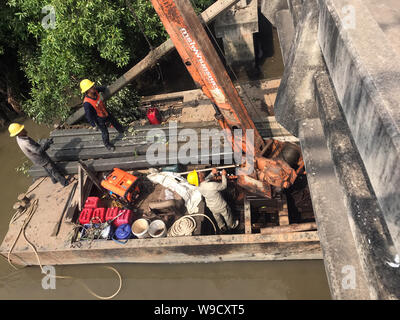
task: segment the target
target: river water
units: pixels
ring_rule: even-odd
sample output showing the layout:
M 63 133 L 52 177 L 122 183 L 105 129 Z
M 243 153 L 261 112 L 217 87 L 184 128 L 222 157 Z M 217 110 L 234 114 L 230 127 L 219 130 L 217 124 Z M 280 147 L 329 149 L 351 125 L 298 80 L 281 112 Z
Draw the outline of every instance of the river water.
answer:
M 122 274 L 123 286 L 118 298 L 123 299 L 330 299 L 329 290 L 322 261 L 285 261 L 283 262 L 243 262 L 200 264 L 125 264 L 113 265 Z M 5 259 L 0 259 L 0 299 L 95 299 L 83 287 L 79 280 L 57 280 L 55 290 L 42 288 L 42 275 L 39 267 L 29 267 L 16 271 L 9 266 Z M 9 138 L 7 129 L 0 132 L 0 172 L 2 179 L 0 198 L 0 237 L 2 241 L 8 229 L 8 224 L 13 212 L 12 207 L 18 194 L 26 191 L 32 181 L 21 173 L 16 172 L 15 168 L 25 161 L 25 157 L 19 149 L 14 138 Z M 59 275 L 69 275 L 81 280 L 98 294 L 105 296 L 111 295 L 118 287 L 118 281 L 115 274 L 97 265 L 77 265 L 75 266 L 58 266 L 55 271 Z M 37 140 L 48 136 L 49 128 L 37 125 L 27 119 L 24 123 L 30 135 Z
M 113 265 L 121 274 L 124 283 L 117 299 L 212 299 L 330 299 L 329 289 L 322 260 L 308 261 L 241 262 L 201 264 L 121 264 Z M 55 289 L 42 289 L 43 276 L 39 267 L 29 267 L 16 271 L 8 265 L 6 259 L 0 259 L 0 299 L 97 299 L 84 290 L 83 282 L 99 295 L 106 296 L 113 294 L 118 287 L 118 280 L 115 274 L 99 265 L 56 266 L 56 274 L 74 276 L 73 280 L 57 279 Z M 32 180 L 16 170 L 26 159 L 16 144 L 15 139 L 9 137 L 7 129 L 0 131 L 0 172 L 1 176 L 0 211 L 0 241 L 2 241 L 8 229 L 9 221 L 13 214 L 12 206 L 16 201 L 17 195 L 27 190 Z M 263 68 L 271 78 L 282 74 L 282 67 L 277 66 L 276 60 L 282 61 L 278 43 L 276 52 L 264 63 Z M 26 119 L 24 123 L 31 137 L 37 140 L 48 136 L 50 128 L 38 125 Z M 276 32 L 273 41 L 277 43 Z

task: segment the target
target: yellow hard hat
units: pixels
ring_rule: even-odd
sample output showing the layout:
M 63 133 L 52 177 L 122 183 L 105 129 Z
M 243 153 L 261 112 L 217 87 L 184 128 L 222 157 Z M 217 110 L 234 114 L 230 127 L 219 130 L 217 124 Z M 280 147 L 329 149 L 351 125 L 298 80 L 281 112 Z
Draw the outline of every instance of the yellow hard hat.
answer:
M 199 182 L 198 175 L 196 171 L 197 170 L 194 170 L 188 174 L 187 177 L 187 181 L 191 184 L 197 186 L 199 185 Z
M 13 137 L 17 135 L 24 129 L 24 125 L 22 125 L 18 123 L 13 123 L 9 125 L 8 129 L 10 133 L 10 137 Z
M 89 80 L 90 79 L 85 79 L 80 82 L 80 84 L 81 92 L 84 93 L 92 87 L 95 83 Z

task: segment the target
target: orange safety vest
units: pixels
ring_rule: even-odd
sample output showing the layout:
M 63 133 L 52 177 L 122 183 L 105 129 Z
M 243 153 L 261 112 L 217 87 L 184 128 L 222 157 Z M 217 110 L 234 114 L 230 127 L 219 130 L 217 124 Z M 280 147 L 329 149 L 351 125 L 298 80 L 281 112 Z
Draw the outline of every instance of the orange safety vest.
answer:
M 109 115 L 105 107 L 105 105 L 102 98 L 100 94 L 96 90 L 97 95 L 97 99 L 93 99 L 87 96 L 85 96 L 83 103 L 87 102 L 91 104 L 96 111 L 98 117 L 105 118 Z

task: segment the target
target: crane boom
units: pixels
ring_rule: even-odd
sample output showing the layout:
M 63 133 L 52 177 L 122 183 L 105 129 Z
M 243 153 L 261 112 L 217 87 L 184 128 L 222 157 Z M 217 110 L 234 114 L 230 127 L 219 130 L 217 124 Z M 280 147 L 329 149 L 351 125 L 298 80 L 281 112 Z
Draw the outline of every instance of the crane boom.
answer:
M 244 133 L 249 129 L 254 130 L 254 147 L 255 153 L 260 152 L 264 146 L 264 141 L 254 124 L 236 89 L 227 73 L 223 64 L 208 36 L 200 20 L 188 0 L 152 0 L 153 5 L 183 61 L 197 86 L 201 88 L 208 97 L 217 107 L 217 113 L 222 115 L 219 120 L 220 124 L 225 130 L 242 129 Z M 246 147 L 243 143 L 242 150 L 246 153 Z
M 188 0 L 151 0 L 152 4 L 194 81 L 213 103 L 216 113 L 216 117 L 220 125 L 226 132 L 234 151 L 246 154 L 246 158 L 254 160 L 255 168 L 254 172 L 247 174 L 243 174 L 238 177 L 238 184 L 250 191 L 267 197 L 272 198 L 274 187 L 279 191 L 292 185 L 297 176 L 304 166 L 299 150 L 299 157 L 294 161 L 297 171 L 281 157 L 286 146 L 280 142 L 271 139 L 266 144 L 257 129 L 237 91 L 225 69 L 223 64 L 207 34 L 199 18 Z M 254 134 L 254 145 L 246 145 L 248 130 L 252 130 Z M 234 129 L 242 129 L 242 140 L 232 139 Z M 293 149 L 298 147 L 292 145 L 288 151 L 293 155 Z M 269 149 L 269 158 L 262 157 Z

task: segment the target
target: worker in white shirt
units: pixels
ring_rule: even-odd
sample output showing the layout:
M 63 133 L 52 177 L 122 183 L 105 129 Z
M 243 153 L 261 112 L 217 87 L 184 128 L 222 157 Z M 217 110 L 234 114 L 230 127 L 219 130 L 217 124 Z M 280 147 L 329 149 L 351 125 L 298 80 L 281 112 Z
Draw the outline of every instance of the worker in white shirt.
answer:
M 204 196 L 206 204 L 212 213 L 218 225 L 219 229 L 223 232 L 225 232 L 229 229 L 234 229 L 239 225 L 239 220 L 233 220 L 231 209 L 221 195 L 221 191 L 226 190 L 227 184 L 226 171 L 222 169 L 222 181 L 221 183 L 209 180 L 218 174 L 217 168 L 213 168 L 211 173 L 206 177 L 203 172 L 196 172 L 195 170 L 189 173 L 187 177 L 188 182 L 193 185 L 198 186 L 200 193 Z

